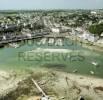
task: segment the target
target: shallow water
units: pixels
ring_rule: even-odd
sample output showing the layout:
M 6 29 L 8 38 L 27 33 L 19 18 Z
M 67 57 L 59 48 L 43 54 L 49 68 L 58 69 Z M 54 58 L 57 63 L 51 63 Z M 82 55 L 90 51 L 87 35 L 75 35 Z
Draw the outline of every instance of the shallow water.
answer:
M 13 48 L 9 47 L 1 48 L 0 51 L 0 68 L 3 69 L 26 69 L 39 67 L 43 68 L 41 67 L 51 68 L 55 70 L 60 70 L 72 73 L 75 70 L 77 70 L 79 74 L 81 74 L 90 75 L 90 71 L 92 71 L 96 74 L 93 76 L 102 77 L 103 79 L 103 53 L 95 52 L 82 47 L 82 46 L 73 42 L 68 40 L 64 41 L 64 46 L 61 46 L 49 45 L 49 47 L 47 43 L 42 45 L 37 45 L 37 41 L 39 41 L 39 40 L 32 42 L 34 41 L 30 40 L 29 41 L 25 43 L 24 42 L 18 43 L 23 45 L 18 48 Z M 69 51 L 65 53 L 61 52 L 57 53 L 58 52 L 43 52 L 42 50 L 40 51 L 37 50 L 37 48 L 48 49 L 56 49 L 60 50 L 61 49 L 65 49 Z M 99 63 L 99 67 L 97 67 L 91 64 L 92 61 L 95 61 Z M 39 52 L 32 52 L 28 54 L 27 52 L 34 50 L 38 51 Z M 25 53 L 26 51 L 26 56 L 25 57 Z

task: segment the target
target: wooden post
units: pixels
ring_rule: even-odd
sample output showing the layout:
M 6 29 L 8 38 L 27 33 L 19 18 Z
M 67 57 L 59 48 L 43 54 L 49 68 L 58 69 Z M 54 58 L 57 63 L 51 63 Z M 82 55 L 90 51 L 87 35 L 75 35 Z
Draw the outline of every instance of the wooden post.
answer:
M 33 82 L 37 88 L 43 95 L 44 96 L 46 97 L 46 94 L 45 93 L 37 83 L 33 78 L 32 80 Z

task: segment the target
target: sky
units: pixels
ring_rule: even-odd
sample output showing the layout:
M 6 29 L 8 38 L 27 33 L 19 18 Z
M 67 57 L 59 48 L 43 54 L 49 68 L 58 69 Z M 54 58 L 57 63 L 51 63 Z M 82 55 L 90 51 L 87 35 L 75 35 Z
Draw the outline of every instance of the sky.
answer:
M 0 10 L 9 10 L 9 9 L 14 10 L 18 10 L 25 9 L 23 10 L 30 9 L 99 9 L 103 8 L 103 0 L 0 0 Z

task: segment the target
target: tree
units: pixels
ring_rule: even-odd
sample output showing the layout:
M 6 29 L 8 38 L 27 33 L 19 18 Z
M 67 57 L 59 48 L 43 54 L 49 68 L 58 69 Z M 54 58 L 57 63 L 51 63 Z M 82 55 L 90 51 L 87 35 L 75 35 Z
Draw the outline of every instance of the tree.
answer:
M 101 24 L 91 25 L 88 29 L 91 33 L 99 35 L 101 35 L 101 34 L 103 31 L 103 23 Z

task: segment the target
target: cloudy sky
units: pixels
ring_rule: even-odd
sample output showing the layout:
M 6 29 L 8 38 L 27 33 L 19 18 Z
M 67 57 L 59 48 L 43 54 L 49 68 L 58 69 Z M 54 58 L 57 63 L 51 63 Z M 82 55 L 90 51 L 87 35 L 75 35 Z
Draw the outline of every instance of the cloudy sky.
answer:
M 0 0 L 0 10 L 7 9 L 60 9 L 58 8 L 63 9 L 77 9 L 75 8 L 82 9 L 80 8 L 87 9 L 94 9 L 103 8 L 103 0 Z

